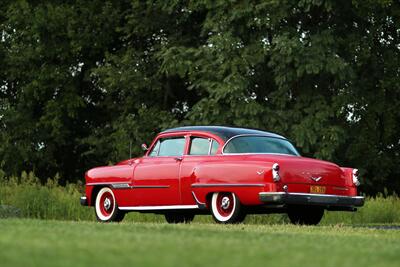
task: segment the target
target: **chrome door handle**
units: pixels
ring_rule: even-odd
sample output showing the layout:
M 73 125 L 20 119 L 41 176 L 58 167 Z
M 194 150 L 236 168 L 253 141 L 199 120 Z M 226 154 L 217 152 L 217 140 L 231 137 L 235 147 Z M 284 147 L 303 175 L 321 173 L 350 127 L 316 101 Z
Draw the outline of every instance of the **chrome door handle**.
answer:
M 183 159 L 183 157 L 176 157 L 175 160 L 178 161 L 182 161 Z

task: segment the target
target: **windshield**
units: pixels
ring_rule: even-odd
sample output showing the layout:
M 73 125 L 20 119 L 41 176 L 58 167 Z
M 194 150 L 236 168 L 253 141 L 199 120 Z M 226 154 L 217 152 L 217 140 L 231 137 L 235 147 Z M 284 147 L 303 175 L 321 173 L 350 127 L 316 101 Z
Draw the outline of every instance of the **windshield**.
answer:
M 264 136 L 239 136 L 231 139 L 225 146 L 223 152 L 224 154 L 241 153 L 262 153 L 279 154 L 283 154 L 294 155 L 299 156 L 299 154 L 293 145 L 288 141 L 284 139 L 272 137 Z

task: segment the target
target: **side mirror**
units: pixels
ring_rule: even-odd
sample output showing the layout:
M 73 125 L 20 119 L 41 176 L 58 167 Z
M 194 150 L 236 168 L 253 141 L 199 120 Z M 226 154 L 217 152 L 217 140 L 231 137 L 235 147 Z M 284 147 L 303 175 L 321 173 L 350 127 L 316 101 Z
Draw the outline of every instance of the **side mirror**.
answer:
M 143 151 L 147 151 L 148 149 L 147 145 L 146 144 L 142 144 L 141 147 Z

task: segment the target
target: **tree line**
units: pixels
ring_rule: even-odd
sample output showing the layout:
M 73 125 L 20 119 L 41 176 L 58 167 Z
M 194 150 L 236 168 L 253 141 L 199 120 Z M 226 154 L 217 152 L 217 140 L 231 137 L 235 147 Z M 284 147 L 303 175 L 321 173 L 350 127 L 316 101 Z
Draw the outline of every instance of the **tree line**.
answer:
M 400 192 L 400 2 L 388 0 L 338 0 L 192 1 L 164 0 L 160 1 L 94 0 L 46 1 L 0 0 L 0 169 L 7 175 L 18 175 L 24 170 L 34 171 L 43 180 L 59 174 L 62 183 L 82 180 L 85 170 L 95 166 L 114 163 L 129 157 L 129 143 L 135 156 L 142 155 L 139 144 L 149 142 L 159 130 L 180 125 L 226 125 L 259 128 L 285 135 L 296 145 L 303 155 L 333 161 L 344 166 L 358 167 L 361 171 L 363 192 L 371 194 L 385 190 Z

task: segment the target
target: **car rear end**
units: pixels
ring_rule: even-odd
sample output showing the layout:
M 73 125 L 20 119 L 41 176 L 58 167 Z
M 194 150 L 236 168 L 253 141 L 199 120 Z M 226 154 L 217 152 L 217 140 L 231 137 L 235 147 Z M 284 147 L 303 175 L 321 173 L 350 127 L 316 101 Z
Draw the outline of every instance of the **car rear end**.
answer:
M 358 174 L 358 170 L 349 168 L 341 168 L 335 164 L 329 162 L 301 157 L 293 156 L 271 156 L 267 159 L 271 164 L 271 170 L 268 174 L 276 185 L 277 190 L 274 192 L 263 192 L 259 193 L 259 200 L 266 205 L 280 205 L 284 206 L 297 205 L 319 206 L 329 210 L 355 211 L 357 207 L 363 206 L 364 202 L 364 197 L 357 195 L 357 186 L 359 185 Z

